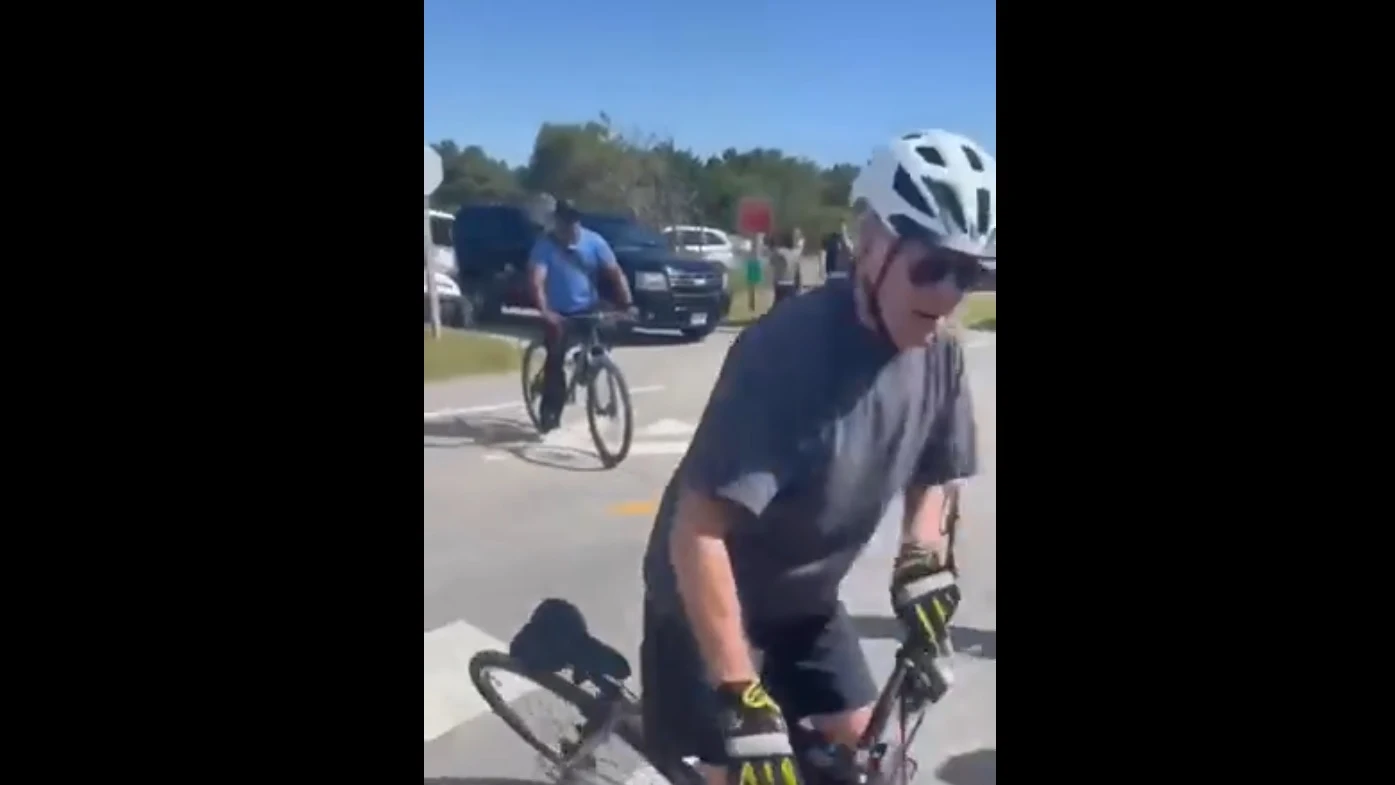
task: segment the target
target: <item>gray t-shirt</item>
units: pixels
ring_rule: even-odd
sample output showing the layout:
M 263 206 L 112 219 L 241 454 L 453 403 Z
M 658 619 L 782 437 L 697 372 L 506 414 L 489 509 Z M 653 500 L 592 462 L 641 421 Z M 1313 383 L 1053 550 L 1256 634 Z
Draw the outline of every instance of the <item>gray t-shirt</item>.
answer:
M 665 490 L 648 545 L 644 567 L 647 601 L 660 614 L 680 609 L 668 545 L 679 484 L 733 501 L 745 513 L 729 532 L 728 543 L 744 613 L 750 619 L 775 619 L 825 611 L 836 602 L 839 584 L 873 534 L 890 501 L 912 483 L 941 484 L 976 472 L 975 429 L 961 345 L 946 333 L 924 348 L 898 353 L 857 321 L 850 282 L 840 279 L 788 302 L 745 330 L 730 349 L 692 442 Z

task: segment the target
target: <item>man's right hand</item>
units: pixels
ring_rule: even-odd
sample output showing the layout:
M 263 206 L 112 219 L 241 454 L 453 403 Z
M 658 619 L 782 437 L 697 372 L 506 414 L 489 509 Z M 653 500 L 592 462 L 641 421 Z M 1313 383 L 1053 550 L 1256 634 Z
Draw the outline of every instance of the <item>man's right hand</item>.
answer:
M 780 709 L 758 681 L 722 684 L 717 690 L 720 703 L 719 715 L 728 759 L 728 771 L 732 785 L 800 785 L 801 781 L 791 745 L 788 729 Z

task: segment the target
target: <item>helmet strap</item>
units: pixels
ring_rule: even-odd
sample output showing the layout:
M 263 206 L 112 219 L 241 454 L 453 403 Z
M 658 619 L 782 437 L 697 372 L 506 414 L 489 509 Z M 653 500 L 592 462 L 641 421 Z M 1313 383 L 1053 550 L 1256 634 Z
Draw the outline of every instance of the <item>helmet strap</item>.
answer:
M 892 244 L 884 256 L 881 267 L 874 281 L 868 287 L 868 280 L 866 276 L 862 276 L 867 301 L 866 305 L 869 316 L 873 322 L 873 328 L 880 337 L 888 343 L 895 347 L 894 342 L 885 323 L 879 299 L 882 287 L 890 270 L 890 263 L 902 245 L 902 239 L 898 237 Z

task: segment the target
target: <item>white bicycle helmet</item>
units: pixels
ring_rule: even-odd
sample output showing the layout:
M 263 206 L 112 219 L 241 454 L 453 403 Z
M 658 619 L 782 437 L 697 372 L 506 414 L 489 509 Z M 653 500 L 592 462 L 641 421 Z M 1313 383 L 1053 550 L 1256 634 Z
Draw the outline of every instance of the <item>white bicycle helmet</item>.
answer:
M 864 202 L 896 236 L 923 236 L 938 245 L 980 257 L 985 268 L 996 268 L 996 161 L 980 145 L 960 135 L 941 130 L 925 130 L 910 133 L 877 148 L 868 164 L 859 172 L 851 187 L 851 203 Z

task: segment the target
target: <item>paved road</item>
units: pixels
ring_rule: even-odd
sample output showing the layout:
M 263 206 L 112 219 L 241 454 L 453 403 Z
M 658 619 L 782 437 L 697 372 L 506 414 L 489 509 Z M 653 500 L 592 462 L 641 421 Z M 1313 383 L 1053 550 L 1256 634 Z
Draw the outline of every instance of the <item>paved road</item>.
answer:
M 641 619 L 639 566 L 653 507 L 698 418 L 732 335 L 719 332 L 700 345 L 663 341 L 616 350 L 635 394 L 637 436 L 634 456 L 612 471 L 601 471 L 572 410 L 560 431 L 539 442 L 517 405 L 518 381 L 512 377 L 428 386 L 424 391 L 424 771 L 427 782 L 493 783 L 543 780 L 534 754 L 486 709 L 469 683 L 464 664 L 480 648 L 505 648 L 544 598 L 563 598 L 581 611 L 590 634 L 636 663 Z M 966 600 L 959 616 L 957 687 L 929 716 L 913 752 L 922 764 L 918 782 L 958 785 L 991 785 L 996 744 L 996 512 L 995 508 L 996 344 L 992 335 L 970 338 L 971 381 L 978 409 L 985 472 L 966 489 L 967 528 L 963 542 Z M 891 516 L 846 583 L 844 597 L 866 633 L 864 646 L 879 679 L 887 675 L 894 646 L 886 605 L 886 575 L 896 540 L 896 525 Z M 518 699 L 534 711 L 554 712 L 534 694 Z M 631 782 L 644 781 L 644 771 L 634 771 Z

